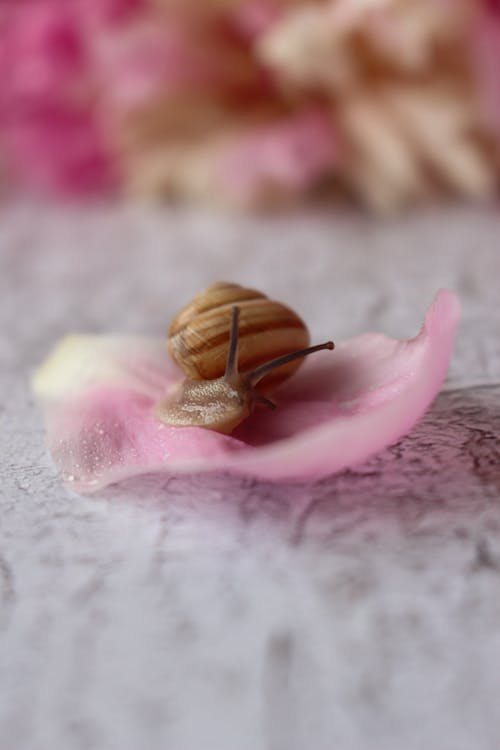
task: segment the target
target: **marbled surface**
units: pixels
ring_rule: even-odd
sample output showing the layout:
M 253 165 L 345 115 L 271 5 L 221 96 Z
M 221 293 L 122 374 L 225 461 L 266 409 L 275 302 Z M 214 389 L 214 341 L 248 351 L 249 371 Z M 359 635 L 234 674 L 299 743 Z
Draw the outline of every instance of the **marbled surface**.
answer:
M 259 219 L 167 212 L 144 207 L 56 208 L 15 204 L 0 208 L 1 299 L 0 684 L 0 750 L 403 750 L 498 750 L 500 741 L 500 215 L 491 210 L 450 209 L 378 223 L 355 216 Z M 342 338 L 370 329 L 408 337 L 415 332 L 438 286 L 455 289 L 463 302 L 464 318 L 448 383 L 428 415 L 407 438 L 355 470 L 312 485 L 275 485 L 222 476 L 146 478 L 112 488 L 89 500 L 63 490 L 45 452 L 42 422 L 27 388 L 29 375 L 58 337 L 70 331 L 162 332 L 177 306 L 207 282 L 222 278 L 255 285 L 295 306 L 308 322 L 314 338 Z

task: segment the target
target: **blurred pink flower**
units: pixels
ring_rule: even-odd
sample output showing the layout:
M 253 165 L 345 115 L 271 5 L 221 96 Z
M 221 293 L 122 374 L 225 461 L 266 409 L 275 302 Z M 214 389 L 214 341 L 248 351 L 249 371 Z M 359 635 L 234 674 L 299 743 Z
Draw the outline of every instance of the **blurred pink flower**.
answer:
M 77 7 L 82 18 L 87 19 L 94 23 L 105 25 L 113 25 L 133 20 L 136 15 L 146 10 L 149 5 L 149 0 L 71 0 Z
M 230 15 L 232 25 L 245 38 L 251 41 L 256 39 L 271 28 L 276 23 L 283 13 L 282 3 L 274 2 L 271 0 L 243 0 L 243 2 L 238 3 Z
M 10 121 L 5 137 L 10 150 L 10 161 L 26 186 L 39 190 L 49 190 L 56 193 L 79 194 L 105 193 L 116 185 L 116 176 L 112 162 L 102 142 L 101 135 L 88 112 L 72 111 L 68 109 L 47 106 L 31 113 L 29 117 Z
M 106 190 L 116 182 L 113 163 L 93 112 L 95 96 L 95 83 L 89 73 L 89 53 L 75 6 L 58 0 L 28 0 L 8 7 L 3 19 L 0 59 L 0 75 L 3 83 L 0 95 L 0 124 L 10 166 L 24 184 L 31 187 L 74 193 Z
M 106 92 L 104 106 L 116 108 L 119 114 L 157 99 L 164 99 L 180 91 L 197 90 L 218 80 L 222 74 L 217 56 L 208 54 L 206 49 L 194 45 L 189 33 L 189 28 L 179 17 L 171 16 L 161 26 L 153 17 L 143 16 L 134 23 L 102 30 L 94 45 L 96 73 Z
M 484 7 L 472 29 L 471 39 L 472 43 L 471 48 L 481 105 L 488 124 L 500 144 L 500 2 L 496 0 L 484 1 Z
M 73 11 L 59 0 L 29 0 L 8 8 L 2 29 L 0 62 L 2 78 L 2 101 L 11 106 L 32 106 L 40 101 L 44 103 L 49 95 L 54 99 L 64 100 L 75 97 L 84 80 L 85 72 L 85 51 Z
M 299 194 L 312 186 L 331 171 L 336 162 L 338 151 L 337 137 L 332 123 L 326 114 L 318 110 L 300 112 L 286 119 L 269 124 L 256 126 L 247 133 L 235 138 L 222 152 L 219 165 L 220 182 L 225 193 L 237 204 L 248 205 L 258 200 L 260 194 L 276 191 L 284 191 L 289 194 Z

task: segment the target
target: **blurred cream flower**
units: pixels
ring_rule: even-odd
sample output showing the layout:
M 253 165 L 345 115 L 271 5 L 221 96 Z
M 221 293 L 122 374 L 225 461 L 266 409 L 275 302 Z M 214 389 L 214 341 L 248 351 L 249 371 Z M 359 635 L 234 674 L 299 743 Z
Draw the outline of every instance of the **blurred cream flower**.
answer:
M 443 187 L 470 198 L 481 198 L 491 194 L 495 185 L 495 171 L 484 148 L 470 134 L 477 124 L 471 102 L 454 91 L 434 84 L 407 86 L 388 85 L 376 93 L 367 91 L 349 96 L 339 111 L 344 132 L 349 134 L 350 147 L 344 166 L 344 179 L 354 187 L 368 205 L 378 211 L 388 211 L 402 207 L 410 203 L 434 197 L 437 188 Z
M 279 74 L 283 82 L 303 86 L 317 86 L 334 91 L 354 85 L 374 68 L 408 74 L 418 72 L 434 64 L 437 43 L 456 41 L 463 37 L 464 23 L 469 14 L 466 0 L 338 0 L 329 0 L 320 4 L 309 3 L 293 9 L 287 14 L 258 41 L 257 52 L 259 58 Z
M 474 199 L 485 197 L 493 192 L 496 182 L 496 169 L 480 136 L 481 125 L 464 53 L 467 25 L 473 15 L 473 5 L 464 0 L 337 0 L 315 5 L 310 4 L 296 8 L 262 36 L 258 43 L 258 56 L 275 71 L 287 95 L 298 90 L 321 92 L 331 103 L 344 148 L 340 171 L 344 183 L 355 191 L 363 201 L 376 210 L 388 211 L 418 200 L 434 197 L 440 187 Z

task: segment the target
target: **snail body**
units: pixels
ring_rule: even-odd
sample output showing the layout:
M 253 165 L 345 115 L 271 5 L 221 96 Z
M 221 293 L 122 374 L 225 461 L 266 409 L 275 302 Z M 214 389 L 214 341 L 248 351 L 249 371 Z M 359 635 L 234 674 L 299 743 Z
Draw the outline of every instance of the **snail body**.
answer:
M 306 325 L 296 313 L 286 306 L 269 299 L 262 293 L 233 284 L 221 282 L 213 285 L 196 297 L 177 314 L 170 325 L 168 336 L 168 350 L 186 375 L 185 380 L 177 384 L 156 407 L 156 416 L 164 423 L 177 426 L 200 426 L 230 434 L 260 403 L 274 410 L 275 404 L 267 398 L 266 394 L 294 373 L 305 356 L 316 351 L 335 348 L 332 341 L 309 347 L 309 335 Z

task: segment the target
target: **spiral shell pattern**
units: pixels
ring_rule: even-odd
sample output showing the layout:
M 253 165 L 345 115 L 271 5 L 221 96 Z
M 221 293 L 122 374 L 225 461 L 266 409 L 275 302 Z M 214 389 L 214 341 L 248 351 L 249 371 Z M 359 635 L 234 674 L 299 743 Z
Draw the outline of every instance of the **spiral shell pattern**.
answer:
M 277 357 L 308 346 L 310 341 L 308 329 L 303 321 L 293 310 L 257 291 L 231 283 L 219 282 L 212 285 L 191 300 L 173 319 L 168 332 L 168 348 L 171 355 L 188 377 L 197 380 L 211 380 L 224 375 L 229 339 L 232 307 L 236 305 L 240 308 L 238 365 L 240 372 L 245 373 Z M 292 375 L 301 364 L 301 359 L 282 366 L 265 377 L 261 383 L 265 390 L 274 387 Z

